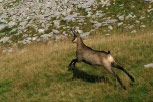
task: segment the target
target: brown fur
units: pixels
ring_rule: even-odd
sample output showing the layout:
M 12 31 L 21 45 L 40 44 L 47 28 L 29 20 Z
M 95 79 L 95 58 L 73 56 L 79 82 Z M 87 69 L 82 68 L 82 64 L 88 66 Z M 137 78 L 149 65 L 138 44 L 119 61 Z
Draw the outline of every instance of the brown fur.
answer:
M 93 50 L 93 49 L 89 47 L 84 44 L 82 39 L 79 34 L 79 33 L 72 29 L 73 35 L 74 33 L 74 37 L 72 41 L 72 42 L 77 43 L 76 59 L 73 59 L 69 65 L 69 70 L 73 69 L 72 68 L 71 66 L 75 66 L 76 62 L 82 62 L 92 65 L 102 66 L 116 77 L 118 81 L 123 89 L 126 89 L 124 85 L 122 83 L 118 75 L 114 72 L 112 67 L 118 68 L 119 69 L 126 73 L 133 82 L 134 82 L 134 78 L 124 69 L 121 66 L 117 65 L 117 64 L 114 59 L 110 54 L 110 51 L 106 52 L 105 51 L 101 51 Z

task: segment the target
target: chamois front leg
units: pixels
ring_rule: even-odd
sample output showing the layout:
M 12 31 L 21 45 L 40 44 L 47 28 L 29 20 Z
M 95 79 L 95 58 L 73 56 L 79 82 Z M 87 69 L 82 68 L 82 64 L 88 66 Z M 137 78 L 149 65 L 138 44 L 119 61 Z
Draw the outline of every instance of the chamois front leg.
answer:
M 73 68 L 73 66 L 74 68 L 77 61 L 78 63 L 78 60 L 77 59 L 73 59 L 70 63 L 68 67 L 68 71 L 72 70 Z
M 126 90 L 126 88 L 122 83 L 121 79 L 119 77 L 116 73 L 112 74 L 116 77 L 119 83 L 124 90 Z

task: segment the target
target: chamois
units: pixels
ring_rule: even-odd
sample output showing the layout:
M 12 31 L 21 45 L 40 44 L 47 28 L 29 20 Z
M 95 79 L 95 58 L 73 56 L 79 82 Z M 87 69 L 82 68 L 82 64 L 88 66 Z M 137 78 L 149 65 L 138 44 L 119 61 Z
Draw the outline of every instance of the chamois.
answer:
M 70 63 L 68 67 L 68 71 L 72 70 L 73 67 L 75 67 L 76 62 L 82 62 L 92 65 L 102 66 L 107 70 L 116 78 L 123 89 L 127 89 L 126 88 L 122 83 L 122 82 L 117 74 L 114 72 L 112 67 L 116 68 L 122 71 L 130 78 L 133 83 L 135 80 L 124 68 L 117 64 L 112 56 L 111 57 L 110 51 L 106 52 L 105 51 L 101 51 L 93 50 L 93 49 L 89 47 L 84 44 L 82 38 L 80 36 L 79 32 L 72 28 L 72 30 L 71 28 L 73 35 L 74 33 L 74 36 L 72 40 L 72 42 L 77 44 L 76 57 L 76 59 L 73 59 Z

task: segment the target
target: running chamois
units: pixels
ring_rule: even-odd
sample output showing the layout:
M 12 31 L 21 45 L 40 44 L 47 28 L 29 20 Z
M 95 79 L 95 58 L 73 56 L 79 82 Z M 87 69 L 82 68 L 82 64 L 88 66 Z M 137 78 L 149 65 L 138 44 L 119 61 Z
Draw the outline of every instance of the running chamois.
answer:
M 76 57 L 76 58 L 71 61 L 68 67 L 69 72 L 71 70 L 73 70 L 71 69 L 75 67 L 76 62 L 82 62 L 92 65 L 102 66 L 103 67 L 111 73 L 116 78 L 123 89 L 127 89 L 126 88 L 122 83 L 122 82 L 117 74 L 113 71 L 113 67 L 119 69 L 125 73 L 126 73 L 126 75 L 130 78 L 133 83 L 135 80 L 124 68 L 117 64 L 112 56 L 111 57 L 110 51 L 106 52 L 105 51 L 101 51 L 93 50 L 93 49 L 89 47 L 84 44 L 82 38 L 81 39 L 79 32 L 74 29 L 73 28 L 71 29 L 74 36 L 72 40 L 72 42 L 77 44 Z

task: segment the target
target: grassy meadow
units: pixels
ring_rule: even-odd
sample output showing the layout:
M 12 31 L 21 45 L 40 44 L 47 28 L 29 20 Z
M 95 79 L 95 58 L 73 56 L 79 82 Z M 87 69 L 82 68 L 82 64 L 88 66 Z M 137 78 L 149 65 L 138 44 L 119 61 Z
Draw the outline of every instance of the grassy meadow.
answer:
M 127 90 L 123 90 L 120 86 L 116 79 L 102 67 L 92 66 L 82 63 L 77 63 L 75 70 L 69 72 L 67 67 L 70 62 L 75 56 L 76 45 L 71 42 L 71 38 L 62 41 L 56 42 L 51 42 L 46 45 L 41 43 L 36 43 L 26 46 L 24 51 L 17 51 L 13 53 L 0 56 L 0 102 L 153 102 L 153 69 L 149 68 L 144 68 L 144 64 L 148 64 L 153 62 L 153 35 L 151 31 L 143 32 L 139 32 L 136 34 L 113 34 L 109 36 L 102 36 L 100 32 L 96 31 L 96 32 L 84 40 L 85 44 L 95 49 L 108 51 L 109 49 L 116 60 L 117 64 L 118 63 L 122 66 L 131 74 L 135 77 L 136 81 L 135 83 L 131 83 L 128 77 L 122 72 L 117 69 L 114 69 L 118 74 L 123 82 L 123 83 L 127 88 Z

